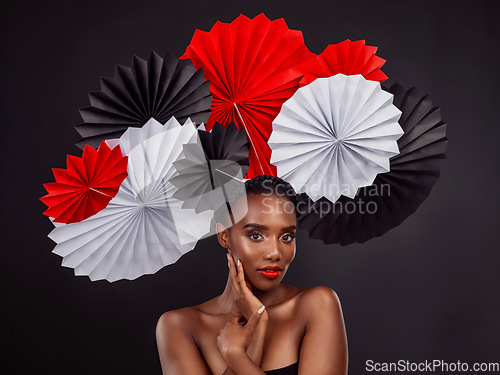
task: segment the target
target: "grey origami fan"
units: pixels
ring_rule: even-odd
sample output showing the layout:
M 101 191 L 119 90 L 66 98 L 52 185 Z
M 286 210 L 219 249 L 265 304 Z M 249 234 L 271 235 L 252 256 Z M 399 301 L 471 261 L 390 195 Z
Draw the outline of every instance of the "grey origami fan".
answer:
M 200 144 L 187 144 L 183 146 L 184 155 L 173 163 L 178 173 L 169 180 L 179 189 L 174 193 L 173 197 L 183 201 L 183 208 L 194 208 L 196 212 L 202 212 L 208 210 L 215 210 L 228 201 L 228 195 L 243 186 L 243 179 L 249 167 L 248 155 L 249 151 L 249 144 L 244 130 L 239 130 L 233 122 L 226 127 L 216 122 L 210 132 L 198 129 Z

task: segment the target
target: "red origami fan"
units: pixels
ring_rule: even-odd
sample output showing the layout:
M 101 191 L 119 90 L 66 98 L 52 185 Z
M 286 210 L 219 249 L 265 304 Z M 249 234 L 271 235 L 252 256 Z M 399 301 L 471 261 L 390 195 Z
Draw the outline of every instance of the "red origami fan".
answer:
M 272 122 L 279 112 L 283 103 L 292 96 L 299 87 L 299 83 L 307 68 L 306 61 L 313 59 L 315 55 L 306 48 L 301 31 L 290 30 L 283 19 L 270 21 L 263 13 L 252 19 L 241 15 L 230 24 L 217 22 L 208 33 L 197 29 L 191 42 L 182 58 L 190 58 L 197 69 L 203 68 L 204 76 L 210 83 L 210 89 L 213 96 L 210 116 L 205 129 L 210 130 L 216 121 L 227 127 L 233 120 L 240 130 L 244 128 L 251 146 L 249 158 L 250 167 L 245 177 L 250 178 L 263 174 L 276 175 L 276 168 L 270 164 L 271 150 L 266 143 L 272 131 Z
M 105 208 L 109 202 L 117 193 L 122 182 L 127 176 L 127 156 L 122 155 L 120 147 L 111 148 L 103 141 L 97 150 L 86 144 L 81 158 L 71 155 L 67 155 L 67 169 L 53 169 L 56 182 L 43 184 L 49 194 L 39 199 L 49 207 L 43 214 L 54 218 L 53 222 L 66 223 L 72 223 L 81 221 L 95 214 Z
M 312 61 L 308 62 L 308 71 L 300 83 L 301 87 L 313 82 L 317 78 L 329 77 L 341 73 L 347 75 L 352 75 L 361 74 L 365 79 L 375 81 L 384 82 L 388 78 L 380 69 L 387 61 L 375 55 L 377 47 L 365 45 L 365 40 L 353 41 L 348 39 L 340 43 L 328 45 L 326 49 Z

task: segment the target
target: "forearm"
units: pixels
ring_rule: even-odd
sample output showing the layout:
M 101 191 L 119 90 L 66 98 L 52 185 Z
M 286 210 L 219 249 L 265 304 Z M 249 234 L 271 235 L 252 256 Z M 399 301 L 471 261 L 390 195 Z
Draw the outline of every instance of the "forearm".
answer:
M 225 357 L 226 362 L 229 367 L 224 373 L 223 375 L 265 375 L 264 371 L 260 367 L 254 363 L 250 357 L 243 351 L 233 351 L 226 354 Z
M 267 332 L 267 328 L 268 322 L 267 312 L 264 312 L 265 316 L 262 316 L 254 333 L 251 344 L 247 350 L 248 357 L 259 367 L 260 367 L 262 359 L 265 337 Z

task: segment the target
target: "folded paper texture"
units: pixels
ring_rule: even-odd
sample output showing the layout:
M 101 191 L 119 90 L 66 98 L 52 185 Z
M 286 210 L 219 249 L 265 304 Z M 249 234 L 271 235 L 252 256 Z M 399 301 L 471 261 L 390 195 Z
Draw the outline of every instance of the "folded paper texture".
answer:
M 307 67 L 307 71 L 300 83 L 301 87 L 313 82 L 317 78 L 323 78 L 332 76 L 338 74 L 352 75 L 361 74 L 365 79 L 376 81 L 382 83 L 388 78 L 380 69 L 387 61 L 375 55 L 378 47 L 366 46 L 364 40 L 354 41 L 348 39 L 340 43 L 328 45 L 321 54 L 316 56 L 306 63 Z
M 389 168 L 389 158 L 399 153 L 396 140 L 404 133 L 397 121 L 402 113 L 392 104 L 393 95 L 382 90 L 378 82 L 368 81 L 360 75 L 347 76 L 342 74 L 327 78 L 319 78 L 309 85 L 299 89 L 283 106 L 281 111 L 273 122 L 273 132 L 268 142 L 272 150 L 271 162 L 277 166 L 278 176 L 290 182 L 298 193 L 306 193 L 314 201 L 324 196 L 334 203 L 342 194 L 353 198 L 359 187 L 371 185 L 377 174 L 387 172 Z
M 210 83 L 210 87 L 213 98 L 210 117 L 205 127 L 210 130 L 216 121 L 227 127 L 233 121 L 239 129 L 245 129 L 250 145 L 250 167 L 246 177 L 250 178 L 263 174 L 276 175 L 276 169 L 270 162 L 270 150 L 267 142 L 272 130 L 272 122 L 278 113 L 284 101 L 291 97 L 297 89 L 307 67 L 304 63 L 315 55 L 306 48 L 301 31 L 290 30 L 283 19 L 270 21 L 265 15 L 261 14 L 252 19 L 241 15 L 229 24 L 217 22 L 208 33 L 197 29 L 191 42 L 182 58 L 190 58 L 197 69 L 203 68 L 205 77 Z
M 84 123 L 76 126 L 77 130 L 83 138 L 77 145 L 82 148 L 87 144 L 95 146 L 105 139 L 119 138 L 129 127 L 142 127 L 151 117 L 164 124 L 173 116 L 183 124 L 188 117 L 197 124 L 207 121 L 210 111 L 212 97 L 210 93 L 210 83 L 205 81 L 202 70 L 195 68 L 189 59 L 178 60 L 173 54 L 169 53 L 163 58 L 151 51 L 150 59 L 146 60 L 134 56 L 130 67 L 121 65 L 116 66 L 114 77 L 101 77 L 101 91 L 89 92 L 90 106 L 80 110 Z
M 397 82 L 386 90 L 394 95 L 394 103 L 402 112 L 399 122 L 405 133 L 398 140 L 399 154 L 390 158 L 390 171 L 378 174 L 372 185 L 358 190 L 357 194 L 352 198 L 341 196 L 338 201 L 333 203 L 324 198 L 314 202 L 303 193 L 299 199 L 305 211 L 298 220 L 299 227 L 308 231 L 310 238 L 321 239 L 325 244 L 338 243 L 346 245 L 356 242 L 363 243 L 372 238 L 382 235 L 391 229 L 399 225 L 415 211 L 429 195 L 440 175 L 440 160 L 445 158 L 445 153 L 448 141 L 446 137 L 446 124 L 442 121 L 439 108 L 434 107 L 428 96 L 421 96 L 415 88 L 406 90 Z
M 170 180 L 177 189 L 173 196 L 183 201 L 183 207 L 193 208 L 198 212 L 209 210 L 217 210 L 227 202 L 227 195 L 233 190 L 243 186 L 243 177 L 249 167 L 248 157 L 249 145 L 244 130 L 238 130 L 234 122 L 225 127 L 216 122 L 211 131 L 197 130 L 201 142 L 183 145 L 183 154 L 178 160 L 174 161 L 174 166 L 177 172 Z
M 49 235 L 57 244 L 53 252 L 63 257 L 63 266 L 74 268 L 76 275 L 87 275 L 93 280 L 105 279 L 112 282 L 121 279 L 134 279 L 143 275 L 155 273 L 164 266 L 175 262 L 180 256 L 193 249 L 199 239 L 208 233 L 212 215 L 210 211 L 198 213 L 191 209 L 182 209 L 182 202 L 172 197 L 175 190 L 169 179 L 176 173 L 173 163 L 183 151 L 183 145 L 195 142 L 199 142 L 195 125 L 188 119 L 183 126 L 172 117 L 164 127 L 153 119 L 140 129 L 131 128 L 124 133 L 120 139 L 121 146 L 128 157 L 128 175 L 121 185 L 117 194 L 109 203 L 107 207 L 95 215 L 81 222 L 57 227 Z
M 56 182 L 43 184 L 49 194 L 39 199 L 49 207 L 43 214 L 53 218 L 53 222 L 66 223 L 72 223 L 81 221 L 95 214 L 106 207 L 109 202 L 117 193 L 122 182 L 127 176 L 127 157 L 122 155 L 120 149 L 112 149 L 103 141 L 97 150 L 87 145 L 84 150 L 81 158 L 71 155 L 67 155 L 67 169 L 53 169 Z

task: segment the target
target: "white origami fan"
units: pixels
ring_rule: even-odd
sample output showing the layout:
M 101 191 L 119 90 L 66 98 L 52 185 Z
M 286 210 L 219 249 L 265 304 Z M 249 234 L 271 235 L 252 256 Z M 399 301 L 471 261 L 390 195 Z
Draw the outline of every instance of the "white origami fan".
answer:
M 172 163 L 181 155 L 184 144 L 198 141 L 196 128 L 188 118 L 183 127 L 173 118 L 164 126 L 151 119 L 143 128 L 129 128 L 120 139 L 120 145 L 124 153 L 128 155 L 128 177 L 124 180 L 116 197 L 111 200 L 107 207 L 95 215 L 81 222 L 56 227 L 48 236 L 57 243 L 53 252 L 63 257 L 62 265 L 74 268 L 76 275 L 87 275 L 93 280 L 105 279 L 112 282 L 121 279 L 134 279 L 142 275 L 154 273 L 166 265 L 174 263 L 180 256 L 193 249 L 199 239 L 208 233 L 210 221 L 213 213 L 209 211 L 198 214 L 192 209 L 181 209 L 182 202 L 172 197 L 175 190 L 169 180 L 176 172 Z
M 393 95 L 382 90 L 378 82 L 368 81 L 360 75 L 348 76 L 341 74 L 326 78 L 320 78 L 308 85 L 299 89 L 289 100 L 284 103 L 280 112 L 273 122 L 273 131 L 268 142 L 272 152 L 271 161 L 277 168 L 278 176 L 286 180 L 300 193 L 306 193 L 314 202 L 323 196 L 334 202 L 342 195 L 353 198 L 360 187 L 371 185 L 377 174 L 389 171 L 389 158 L 400 153 L 396 141 L 404 133 L 398 122 L 401 112 L 392 104 Z

